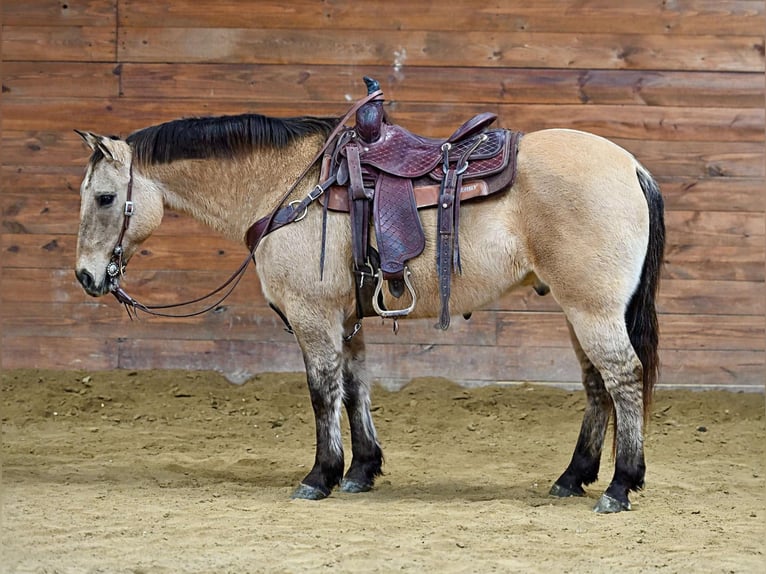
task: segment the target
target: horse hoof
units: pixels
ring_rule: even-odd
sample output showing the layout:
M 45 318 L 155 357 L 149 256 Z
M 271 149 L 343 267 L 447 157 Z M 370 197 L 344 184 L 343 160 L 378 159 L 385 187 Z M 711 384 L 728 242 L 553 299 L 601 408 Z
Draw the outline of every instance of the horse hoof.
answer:
M 594 508 L 594 512 L 601 514 L 606 514 L 615 513 L 627 510 L 631 510 L 631 506 L 629 501 L 621 501 L 606 494 L 603 494 Z
M 583 489 L 578 487 L 578 490 L 568 488 L 557 483 L 554 483 L 549 492 L 550 495 L 561 498 L 576 497 L 581 497 L 585 494 Z
M 326 492 L 319 488 L 311 486 L 301 483 L 295 491 L 291 494 L 291 499 L 316 500 L 321 500 L 329 496 L 329 492 Z
M 367 492 L 371 490 L 372 486 L 371 484 L 363 484 L 353 480 L 348 479 L 344 479 L 341 483 L 340 487 L 340 491 L 346 493 L 358 493 Z

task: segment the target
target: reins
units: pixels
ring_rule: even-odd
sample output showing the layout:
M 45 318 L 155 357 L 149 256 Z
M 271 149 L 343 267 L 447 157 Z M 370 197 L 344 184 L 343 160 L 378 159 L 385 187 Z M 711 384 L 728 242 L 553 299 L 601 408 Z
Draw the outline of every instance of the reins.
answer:
M 218 307 L 234 290 L 246 271 L 251 261 L 255 264 L 255 252 L 261 240 L 269 233 L 285 225 L 302 219 L 308 206 L 325 192 L 334 182 L 334 178 L 316 185 L 303 200 L 292 202 L 285 209 L 284 204 L 317 162 L 330 147 L 345 125 L 361 106 L 381 95 L 383 90 L 377 90 L 356 102 L 340 120 L 320 149 L 281 198 L 274 209 L 266 216 L 255 222 L 248 230 L 245 239 L 250 251 L 241 264 L 223 284 L 206 294 L 191 300 L 178 303 L 161 305 L 145 305 L 132 297 L 117 283 L 117 278 L 123 275 L 126 265 L 123 261 L 124 250 L 122 245 L 131 218 L 135 211 L 135 205 L 132 199 L 133 189 L 133 159 L 131 158 L 126 200 L 123 212 L 123 223 L 109 263 L 107 267 L 107 274 L 111 281 L 110 291 L 119 303 L 123 304 L 130 319 L 138 316 L 139 311 L 155 316 L 175 318 L 189 318 L 201 315 Z M 187 313 L 168 313 L 164 310 L 183 308 L 207 300 L 223 291 L 223 295 L 214 302 L 199 310 Z

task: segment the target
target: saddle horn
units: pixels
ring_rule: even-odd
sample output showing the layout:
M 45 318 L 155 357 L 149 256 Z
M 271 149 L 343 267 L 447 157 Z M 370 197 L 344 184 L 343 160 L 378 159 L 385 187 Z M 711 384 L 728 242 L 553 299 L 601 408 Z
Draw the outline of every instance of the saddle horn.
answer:
M 362 106 L 356 113 L 356 131 L 361 140 L 367 143 L 372 143 L 378 140 L 381 134 L 381 125 L 385 117 L 385 113 L 383 109 L 383 98 L 376 98 Z M 365 75 L 363 79 L 367 87 L 368 96 L 381 89 L 378 81 Z

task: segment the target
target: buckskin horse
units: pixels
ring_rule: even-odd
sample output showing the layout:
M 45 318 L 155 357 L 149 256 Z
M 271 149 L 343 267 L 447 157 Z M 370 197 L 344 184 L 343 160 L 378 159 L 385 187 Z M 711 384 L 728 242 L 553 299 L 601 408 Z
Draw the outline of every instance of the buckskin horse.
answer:
M 445 140 L 420 137 L 387 121 L 377 85 L 368 81 L 369 93 L 342 118 L 273 118 L 257 114 L 181 119 L 135 131 L 126 140 L 77 131 L 92 151 L 83 180 L 75 274 L 85 291 L 94 297 L 112 293 L 131 309 L 151 310 L 131 298 L 119 285 L 126 263 L 161 222 L 165 207 L 188 214 L 230 239 L 246 242 L 256 263 L 263 294 L 293 332 L 302 351 L 316 426 L 315 465 L 293 493 L 294 498 L 322 500 L 336 487 L 350 493 L 369 491 L 381 472 L 383 457 L 370 410 L 370 385 L 365 374 L 365 349 L 361 319 L 376 314 L 395 319 L 438 317 L 441 328 L 448 326 L 450 313 L 467 315 L 516 287 L 530 285 L 553 296 L 565 314 L 588 401 L 571 462 L 549 491 L 555 497 L 584 496 L 584 486 L 596 482 L 608 420 L 614 417 L 615 474 L 593 510 L 605 514 L 630 509 L 629 493 L 645 485 L 644 427 L 659 369 L 656 300 L 664 247 L 663 199 L 652 176 L 629 152 L 600 136 L 567 129 L 550 129 L 522 134 L 488 128 L 495 116 L 480 113 Z M 346 474 L 340 424 L 343 405 L 350 424 L 352 459 Z M 345 125 L 355 113 L 356 126 Z

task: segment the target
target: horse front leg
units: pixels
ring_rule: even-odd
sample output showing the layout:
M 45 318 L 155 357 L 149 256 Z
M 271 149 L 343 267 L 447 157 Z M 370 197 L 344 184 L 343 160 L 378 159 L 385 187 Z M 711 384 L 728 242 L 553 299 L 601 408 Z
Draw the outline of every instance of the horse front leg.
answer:
M 373 487 L 375 479 L 382 473 L 383 455 L 377 437 L 370 410 L 370 385 L 366 377 L 365 366 L 365 346 L 362 332 L 359 332 L 348 341 L 344 341 L 343 350 L 343 368 L 344 402 L 349 419 L 352 447 L 352 462 L 341 484 L 342 492 L 356 493 L 369 491 Z M 351 332 L 352 324 L 348 323 L 345 332 Z
M 343 475 L 344 465 L 344 456 L 340 424 L 341 406 L 343 399 L 343 382 L 340 326 L 336 329 L 328 328 L 322 329 L 313 324 L 310 328 L 302 327 L 297 320 L 292 323 L 303 354 L 310 396 L 315 417 L 316 431 L 316 449 L 314 465 L 311 470 L 294 492 L 292 498 L 318 500 L 328 497 L 333 488 L 339 484 Z
M 612 411 L 612 402 L 601 375 L 584 352 L 570 324 L 567 320 L 571 340 L 582 371 L 582 382 L 586 392 L 587 402 L 577 443 L 569 465 L 550 490 L 550 494 L 559 497 L 582 496 L 586 493 L 582 487 L 597 481 L 603 445 L 609 418 Z

